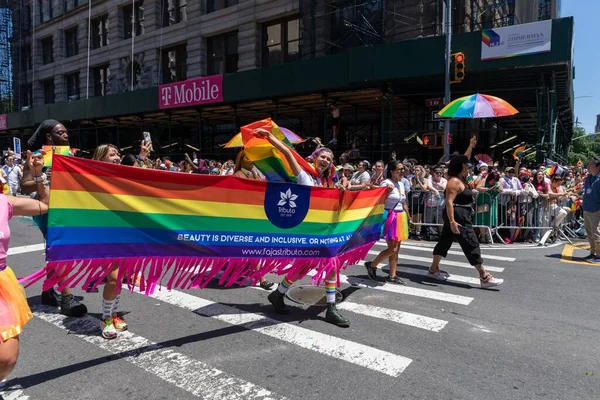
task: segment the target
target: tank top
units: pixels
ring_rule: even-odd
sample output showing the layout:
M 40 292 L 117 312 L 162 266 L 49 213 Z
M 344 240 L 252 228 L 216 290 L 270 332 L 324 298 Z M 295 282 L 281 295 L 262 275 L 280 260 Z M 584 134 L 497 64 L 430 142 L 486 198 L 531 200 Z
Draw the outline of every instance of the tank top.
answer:
M 467 206 L 472 205 L 473 201 L 473 195 L 472 190 L 468 184 L 462 179 L 460 179 L 463 184 L 465 188 L 463 191 L 457 194 L 454 200 L 454 204 Z

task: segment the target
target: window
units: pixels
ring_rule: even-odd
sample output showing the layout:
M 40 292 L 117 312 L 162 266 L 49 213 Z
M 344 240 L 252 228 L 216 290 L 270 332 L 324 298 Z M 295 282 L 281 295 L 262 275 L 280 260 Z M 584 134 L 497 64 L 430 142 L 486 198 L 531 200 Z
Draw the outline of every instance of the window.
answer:
M 207 13 L 209 13 L 229 7 L 238 4 L 238 0 L 207 0 Z
M 130 61 L 128 62 L 126 70 L 126 75 L 124 81 L 126 85 L 125 90 L 127 91 L 134 90 L 138 89 L 138 85 L 140 84 L 142 71 L 139 63 L 134 60 L 133 63 Z M 128 56 L 127 59 L 131 59 Z M 133 78 L 133 83 L 131 82 Z
M 54 78 L 50 78 L 50 79 L 42 81 L 41 83 L 43 91 L 44 99 L 44 104 L 50 104 L 54 103 L 55 99 L 54 80 Z
M 19 59 L 20 64 L 19 67 L 20 72 L 26 72 L 26 71 L 31 69 L 32 67 L 31 49 L 31 45 L 27 44 L 20 47 L 19 50 L 20 50 Z
M 207 39 L 207 49 L 208 53 L 207 60 L 207 69 L 208 75 L 214 75 L 226 73 L 236 72 L 238 68 L 238 33 L 237 31 L 213 37 Z
M 177 46 L 163 50 L 161 55 L 163 78 L 162 83 L 169 83 L 184 80 L 186 79 L 187 71 L 187 55 L 186 44 L 182 44 Z
M 144 11 L 143 2 L 136 2 L 134 6 L 131 5 L 123 7 L 124 29 L 124 38 L 127 39 L 132 37 L 133 27 L 135 27 L 135 36 L 138 36 L 144 34 Z
M 91 43 L 92 49 L 95 49 L 107 46 L 109 43 L 108 35 L 109 31 L 109 22 L 108 15 L 104 15 L 91 21 L 92 26 L 91 29 L 92 36 L 91 37 Z
M 53 10 L 52 1 L 50 1 L 38 0 L 37 8 L 39 15 L 39 20 L 40 24 L 48 21 L 53 18 Z
M 267 24 L 263 27 L 263 66 L 275 65 L 288 62 L 299 60 L 300 44 L 300 22 L 298 18 L 288 20 Z
M 103 96 L 107 95 L 108 83 L 110 75 L 110 70 L 109 65 L 104 65 L 97 67 L 93 68 L 94 96 Z
M 64 13 L 66 13 L 78 7 L 79 5 L 79 1 L 77 0 L 63 0 L 64 6 Z
M 65 30 L 65 41 L 66 57 L 68 58 L 74 56 L 78 54 L 78 36 L 77 38 L 78 31 L 77 27 L 70 28 L 72 29 Z
M 79 99 L 80 90 L 79 79 L 79 72 L 70 74 L 66 75 L 65 76 L 66 87 L 67 93 L 67 101 L 74 101 Z
M 42 54 L 42 64 L 45 65 L 54 62 L 53 55 L 53 37 L 51 36 L 41 40 Z
M 164 0 L 163 21 L 163 27 L 170 26 L 183 21 L 187 21 L 187 0 Z
M 32 84 L 28 84 L 26 83 L 20 85 L 20 102 L 19 109 L 22 109 L 24 107 L 31 107 L 32 103 Z

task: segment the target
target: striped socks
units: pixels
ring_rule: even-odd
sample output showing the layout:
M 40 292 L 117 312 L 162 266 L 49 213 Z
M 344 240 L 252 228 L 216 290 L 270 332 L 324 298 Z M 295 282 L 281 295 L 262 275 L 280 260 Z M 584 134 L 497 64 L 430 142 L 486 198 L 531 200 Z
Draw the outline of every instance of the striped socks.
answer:
M 282 294 L 288 293 L 287 292 L 293 283 L 293 281 L 292 281 L 286 277 L 286 278 L 283 279 L 278 286 L 278 291 Z
M 117 311 L 120 298 L 120 294 L 113 300 L 112 305 L 110 312 L 110 314 L 111 316 L 115 314 L 116 314 Z
M 329 304 L 335 304 L 336 292 L 336 281 L 332 281 L 326 280 L 325 282 L 326 298 L 326 302 Z
M 112 315 L 111 310 L 112 312 L 113 304 L 113 300 L 107 300 L 103 299 L 102 302 L 102 310 L 103 308 L 102 320 L 106 320 L 111 319 Z

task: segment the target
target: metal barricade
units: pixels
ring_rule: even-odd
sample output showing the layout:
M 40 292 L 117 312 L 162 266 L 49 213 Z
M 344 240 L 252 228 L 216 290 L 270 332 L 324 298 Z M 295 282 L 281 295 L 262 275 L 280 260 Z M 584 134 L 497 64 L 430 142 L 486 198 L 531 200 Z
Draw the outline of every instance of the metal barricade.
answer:
M 408 195 L 407 201 L 412 222 L 412 225 L 427 237 L 437 236 L 441 230 L 443 223 L 443 216 L 442 212 L 444 207 L 444 200 L 443 193 L 438 196 L 432 191 L 427 190 L 425 191 L 411 191 Z
M 489 238 L 489 243 L 494 244 L 494 236 L 497 225 L 497 209 L 496 196 L 490 193 L 482 191 L 480 192 L 474 191 L 474 208 L 473 225 L 476 229 L 480 238 L 485 237 L 486 240 L 482 243 L 488 243 Z

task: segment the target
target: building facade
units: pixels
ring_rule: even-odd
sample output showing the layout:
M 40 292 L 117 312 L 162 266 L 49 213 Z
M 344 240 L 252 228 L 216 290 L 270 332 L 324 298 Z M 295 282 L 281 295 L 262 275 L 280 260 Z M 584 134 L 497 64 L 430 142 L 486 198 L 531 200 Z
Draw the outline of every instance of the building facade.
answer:
M 27 136 L 44 117 L 61 118 L 77 136 L 75 146 L 88 149 L 108 140 L 126 148 L 134 145 L 141 130 L 151 130 L 166 151 L 173 151 L 175 141 L 218 154 L 219 146 L 242 125 L 260 118 L 273 117 L 306 136 L 330 136 L 331 107 L 341 109 L 344 127 L 341 145 L 357 142 L 373 153 L 388 151 L 407 144 L 403 139 L 414 132 L 423 133 L 440 130 L 429 99 L 443 97 L 443 1 L 436 0 L 118 0 L 14 0 L 8 3 L 12 13 L 13 112 L 7 115 L 8 134 Z M 455 0 L 452 24 L 457 50 L 467 49 L 479 31 L 554 18 L 541 3 L 524 0 Z M 223 104 L 162 110 L 158 96 L 160 85 L 217 75 L 223 76 Z M 467 79 L 452 89 L 457 95 L 482 88 L 505 90 L 504 85 L 486 78 L 485 68 L 492 68 L 494 62 L 480 63 L 476 45 L 468 55 Z M 536 127 L 537 121 L 514 121 L 503 129 L 494 123 L 456 122 L 457 133 L 479 129 L 493 131 L 492 142 L 517 130 L 535 142 L 540 130 L 550 131 L 552 127 Z M 536 76 L 537 84 L 532 86 L 528 104 L 523 96 L 514 96 L 530 114 L 540 100 L 538 88 L 550 89 L 557 75 L 544 69 L 528 72 Z M 569 103 L 568 93 L 559 101 Z M 556 5 L 556 0 L 542 2 Z

